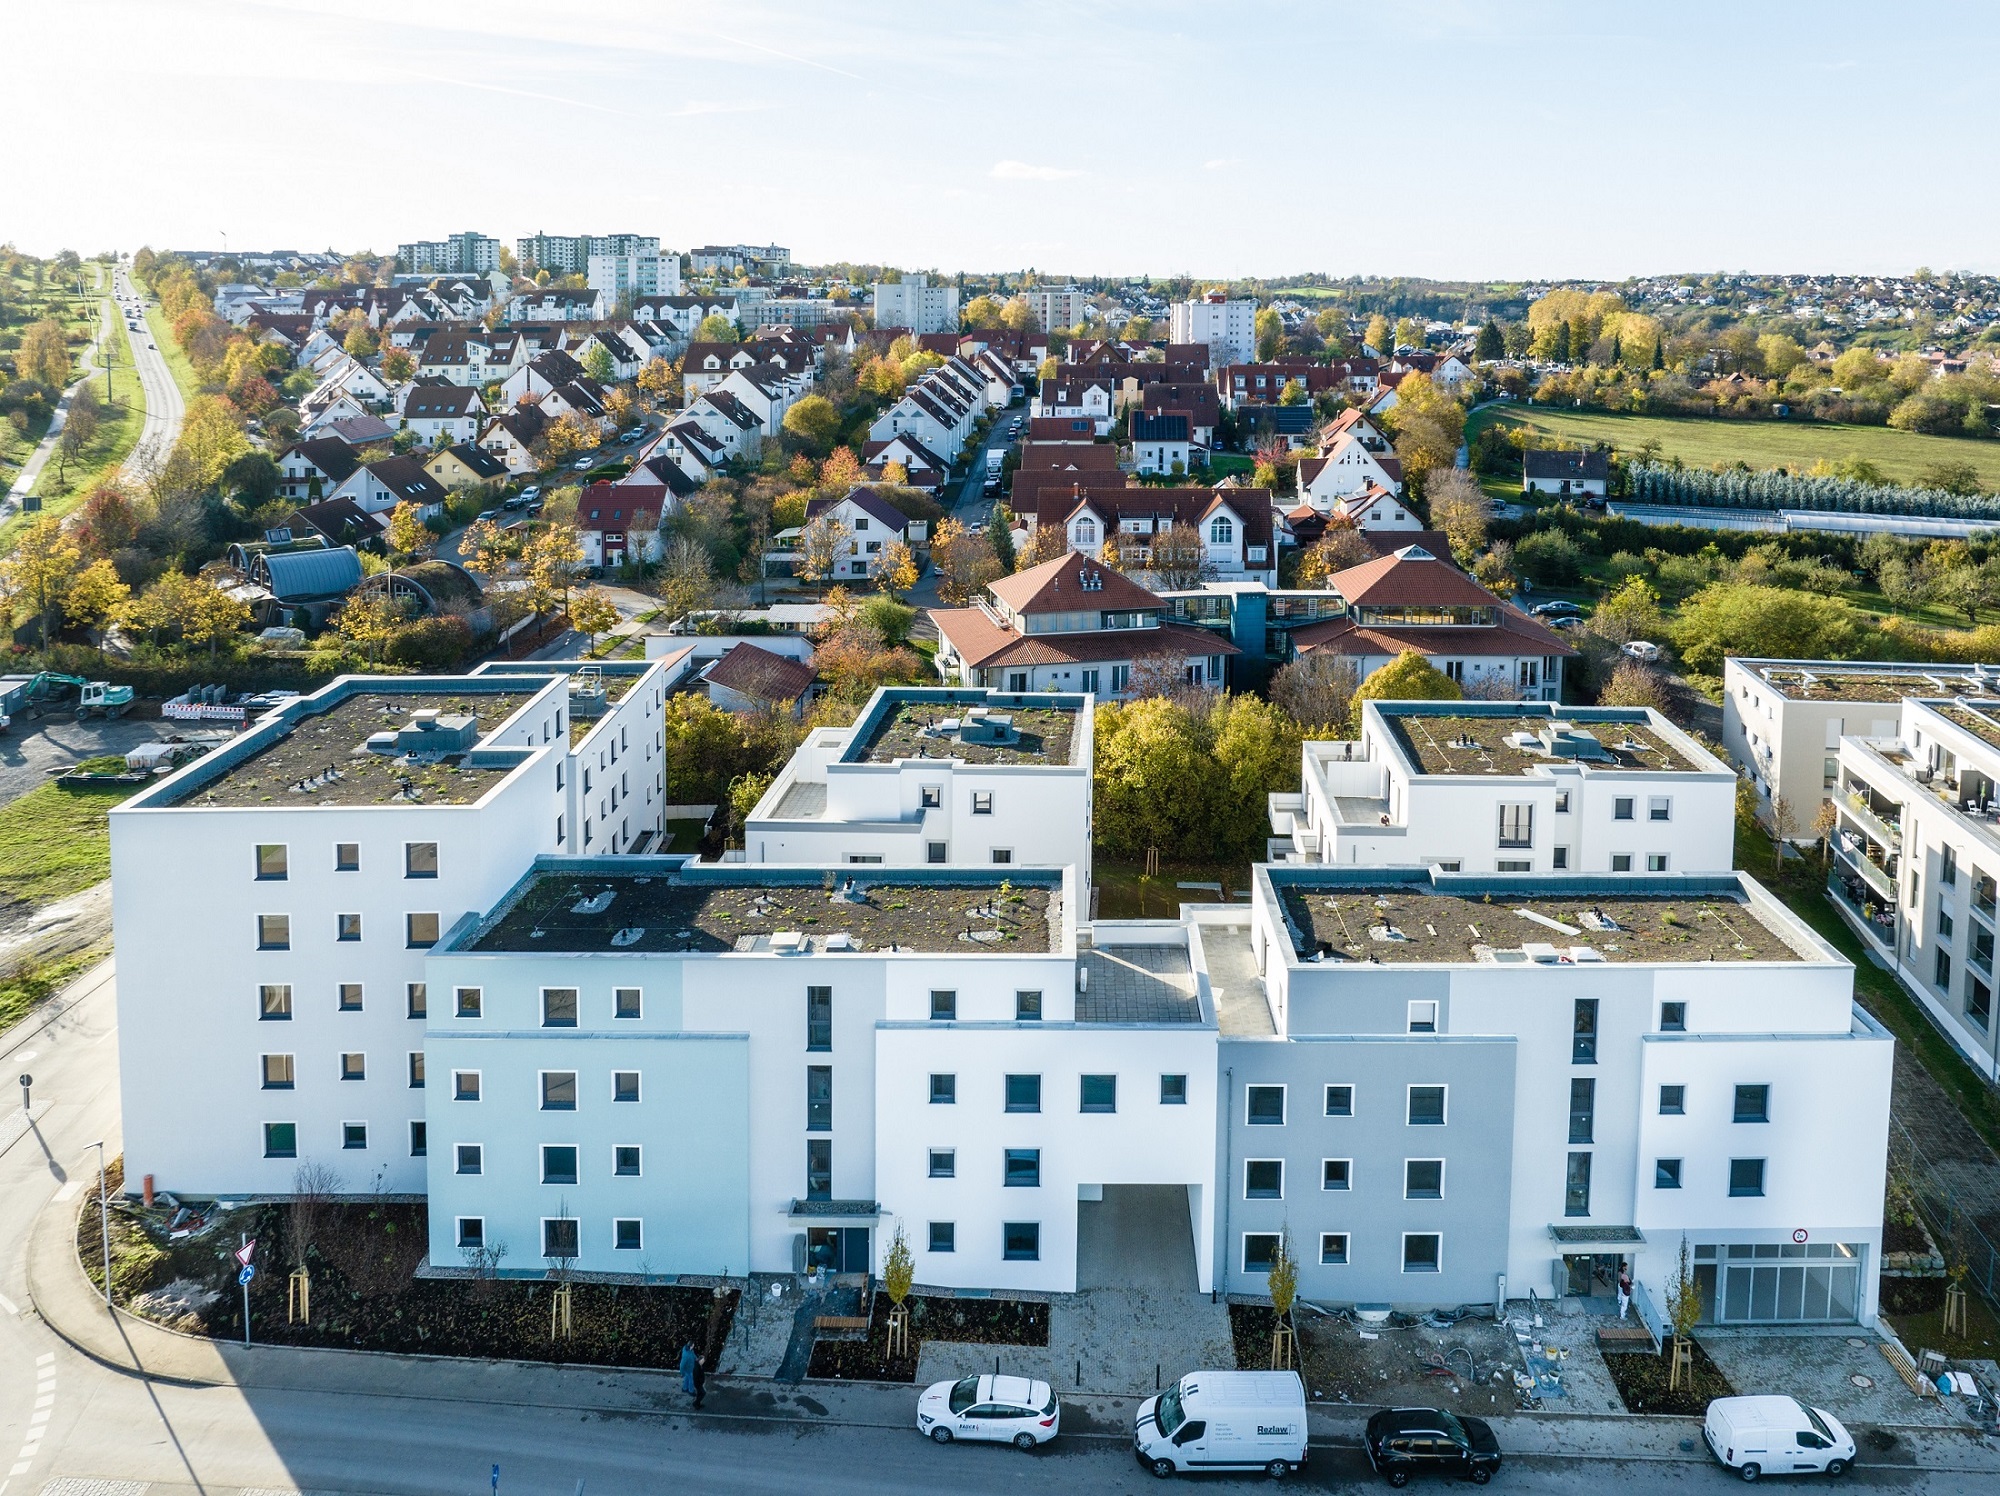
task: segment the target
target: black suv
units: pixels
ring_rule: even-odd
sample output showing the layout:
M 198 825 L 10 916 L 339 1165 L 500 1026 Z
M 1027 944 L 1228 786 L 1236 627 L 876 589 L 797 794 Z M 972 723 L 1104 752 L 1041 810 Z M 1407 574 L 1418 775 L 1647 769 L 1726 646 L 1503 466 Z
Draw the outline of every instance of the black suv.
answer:
M 1404 1486 L 1413 1474 L 1449 1474 L 1485 1485 L 1502 1463 L 1499 1446 L 1488 1424 L 1472 1416 L 1462 1419 L 1442 1409 L 1396 1408 L 1375 1413 L 1366 1427 L 1364 1447 L 1372 1466 L 1394 1487 Z

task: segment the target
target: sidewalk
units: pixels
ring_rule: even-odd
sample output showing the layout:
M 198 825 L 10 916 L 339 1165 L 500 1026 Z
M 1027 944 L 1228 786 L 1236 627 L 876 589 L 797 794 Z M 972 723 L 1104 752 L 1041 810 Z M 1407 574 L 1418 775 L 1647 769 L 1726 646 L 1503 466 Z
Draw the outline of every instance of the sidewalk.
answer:
M 37 1216 L 28 1245 L 26 1271 L 32 1307 L 53 1332 L 78 1351 L 114 1371 L 175 1385 L 371 1395 L 572 1410 L 827 1426 L 913 1428 L 916 1387 L 808 1382 L 792 1388 L 760 1378 L 713 1376 L 702 1414 L 691 1414 L 675 1373 L 409 1356 L 326 1349 L 244 1346 L 187 1336 L 108 1309 L 77 1261 L 75 1246 L 76 1203 L 50 1204 Z M 1518 1457 L 1708 1464 L 1695 1420 L 1635 1416 L 1541 1414 L 1491 1420 L 1504 1450 Z M 1863 1455 L 1868 1464 L 2000 1476 L 2000 1443 L 1928 1429 L 1896 1429 L 1896 1446 L 1884 1455 Z M 1064 1437 L 1128 1441 L 1139 1398 L 1083 1395 L 1064 1398 Z M 1309 1412 L 1312 1442 L 1320 1446 L 1355 1446 L 1372 1407 L 1316 1405 Z
M 97 361 L 104 341 L 110 330 L 109 319 L 112 314 L 107 303 L 100 303 L 99 331 L 85 353 L 85 373 L 62 391 L 44 436 L 22 466 L 6 495 L 0 498 L 0 518 L 19 509 L 23 499 L 31 493 L 51 456 L 66 424 L 71 401 L 76 392 L 97 375 L 99 368 Z

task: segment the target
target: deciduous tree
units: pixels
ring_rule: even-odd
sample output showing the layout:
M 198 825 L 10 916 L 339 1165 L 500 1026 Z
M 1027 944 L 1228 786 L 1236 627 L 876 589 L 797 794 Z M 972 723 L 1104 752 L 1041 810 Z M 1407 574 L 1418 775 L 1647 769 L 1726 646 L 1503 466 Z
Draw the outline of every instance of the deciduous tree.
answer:
M 1843 600 L 1777 588 L 1733 583 L 1709 584 L 1682 605 L 1670 629 L 1672 638 L 1688 668 L 1706 674 L 1719 674 L 1726 655 L 1793 659 L 1840 658 L 1850 649 L 1858 623 L 1852 609 Z
M 818 583 L 830 580 L 840 559 L 846 552 L 849 533 L 847 527 L 829 515 L 823 514 L 808 523 L 800 534 L 794 573 L 803 580 Z
M 585 353 L 582 362 L 585 372 L 600 384 L 609 384 L 616 376 L 615 363 L 609 351 L 601 342 L 593 341 Z
M 1356 661 L 1321 649 L 1302 654 L 1273 674 L 1270 687 L 1271 701 L 1310 733 L 1330 734 L 1345 730 L 1349 719 L 1352 698 L 1361 678 Z
M 1394 661 L 1370 674 L 1353 695 L 1350 714 L 1350 728 L 1354 737 L 1360 737 L 1364 702 L 1371 700 L 1461 700 L 1464 694 L 1459 685 L 1437 670 L 1424 655 L 1414 650 L 1406 650 Z
M 97 559 L 76 574 L 61 601 L 64 618 L 73 627 L 91 627 L 118 613 L 130 598 L 130 589 L 122 580 L 112 562 L 107 559 Z
M 15 369 L 24 378 L 34 379 L 59 392 L 69 383 L 71 362 L 66 333 L 62 323 L 53 318 L 43 318 L 31 324 L 24 332 L 15 356 Z
M 785 412 L 782 427 L 816 457 L 824 457 L 830 452 L 840 430 L 841 422 L 840 413 L 824 395 L 812 394 L 797 401 Z
M 636 381 L 637 387 L 646 395 L 656 402 L 668 399 L 680 385 L 680 375 L 675 361 L 655 355 L 639 372 Z
M 1214 564 L 1208 557 L 1201 533 L 1194 525 L 1177 520 L 1165 532 L 1156 534 L 1152 542 L 1148 568 L 1165 590 L 1188 590 L 1217 575 Z
M 594 653 L 597 636 L 609 632 L 617 626 L 621 616 L 615 604 L 599 588 L 589 587 L 579 592 L 569 601 L 568 612 L 571 628 L 586 636 L 586 653 Z
M 704 318 L 696 328 L 691 340 L 697 342 L 723 342 L 732 343 L 740 341 L 740 333 L 736 324 L 728 318 L 720 314 L 710 314 Z
M 871 566 L 871 572 L 884 594 L 894 597 L 907 592 L 917 584 L 919 573 L 915 558 L 910 548 L 905 542 L 898 540 L 886 545 Z
M 1489 503 L 1481 486 L 1468 470 L 1452 467 L 1433 474 L 1426 491 L 1431 527 L 1444 532 L 1451 545 L 1454 557 L 1463 565 L 1470 565 L 1487 540 Z
M 436 539 L 424 521 L 419 506 L 406 500 L 397 504 L 389 517 L 386 537 L 391 553 L 407 560 L 415 558 L 427 552 Z
M 1309 588 L 1323 587 L 1328 578 L 1336 572 L 1377 559 L 1377 554 L 1364 538 L 1359 530 L 1350 524 L 1330 525 L 1321 539 L 1301 554 L 1295 580 L 1299 586 Z
M 33 521 L 17 538 L 12 552 L 0 565 L 0 585 L 9 599 L 25 605 L 38 620 L 43 640 L 52 640 L 58 614 L 81 561 L 81 551 L 56 517 L 49 516 Z

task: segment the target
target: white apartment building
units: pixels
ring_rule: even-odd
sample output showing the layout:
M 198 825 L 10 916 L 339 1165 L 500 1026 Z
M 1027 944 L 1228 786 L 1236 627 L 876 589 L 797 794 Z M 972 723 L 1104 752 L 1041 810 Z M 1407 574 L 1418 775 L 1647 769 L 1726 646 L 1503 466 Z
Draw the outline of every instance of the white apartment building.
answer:
M 111 835 L 124 1131 L 135 1187 L 145 1175 L 192 1194 L 288 1192 L 301 1159 L 333 1165 L 349 1190 L 421 1191 L 425 1172 L 423 1021 L 428 1007 L 423 965 L 429 946 L 467 911 L 487 908 L 537 855 L 650 846 L 665 809 L 660 711 L 683 657 L 571 676 L 562 663 L 448 677 L 344 677 L 267 715 L 235 740 L 129 799 L 112 812 Z
M 398 248 L 399 269 L 414 274 L 478 274 L 497 269 L 500 246 L 499 239 L 467 230 L 438 241 L 417 241 L 400 244 Z
M 908 274 L 899 282 L 873 284 L 874 325 L 878 328 L 903 327 L 918 335 L 956 331 L 958 326 L 960 293 L 956 286 L 931 284 L 926 274 Z
M 2000 1027 L 1995 1020 L 1996 876 L 2000 876 L 2000 808 L 1996 808 L 1995 784 L 2000 782 L 2000 702 L 1983 693 L 1901 701 L 1892 732 L 1850 732 L 1839 740 L 1833 803 L 1838 811 L 1829 884 L 1833 904 L 1915 996 L 1936 1026 L 1988 1080 L 2000 1080 Z
M 751 863 L 1072 867 L 1087 902 L 1091 860 L 1093 768 L 1092 697 L 1078 694 L 1009 694 L 977 689 L 882 688 L 850 728 L 821 728 L 809 735 L 746 819 L 744 858 Z
M 615 307 L 629 297 L 683 294 L 679 255 L 653 252 L 592 252 L 587 259 L 586 278 L 589 289 L 604 293 L 607 301 Z
M 1785 834 L 1795 841 L 1812 838 L 1815 816 L 1838 784 L 1838 746 L 1842 737 L 1891 738 L 1899 731 L 1901 701 L 1907 698 L 1965 697 L 2000 701 L 2000 665 L 1961 666 L 1729 657 L 1724 667 L 1723 746 L 1735 762 L 1750 775 L 1758 791 L 1760 816 L 1767 826 L 1773 825 L 1773 800 L 1782 798 L 1788 813 Z
M 1203 296 L 1170 305 L 1170 341 L 1177 343 L 1198 343 L 1210 346 L 1212 368 L 1254 363 L 1256 356 L 1255 313 L 1258 307 L 1253 299 L 1230 300 L 1223 291 L 1211 291 Z
M 1369 867 L 1437 865 L 1449 873 L 1725 873 L 1732 867 L 1735 773 L 1685 733 L 1650 708 L 1567 707 L 1545 702 L 1367 702 L 1360 740 L 1305 742 L 1300 793 L 1270 796 L 1271 860 Z
M 1036 287 L 1020 292 L 1034 315 L 1038 327 L 1046 331 L 1076 327 L 1088 319 L 1091 309 L 1091 293 L 1072 284 L 1059 287 Z
M 1732 872 L 1614 879 L 1592 874 L 1508 876 L 1285 865 L 1256 869 L 1247 935 L 1207 929 L 1202 945 L 1217 1004 L 1227 1123 L 1217 1224 L 1217 1287 L 1257 1293 L 1279 1230 L 1289 1230 L 1300 1264 L 1299 1294 L 1316 1302 L 1488 1302 L 1537 1294 L 1609 1297 L 1621 1266 L 1633 1272 L 1636 1311 L 1657 1334 L 1681 1241 L 1687 1239 L 1709 1324 L 1873 1323 L 1876 1307 L 1893 1039 L 1852 1000 L 1852 966 L 1750 877 Z
M 517 259 L 524 272 L 532 274 L 535 269 L 545 269 L 556 275 L 587 273 L 592 257 L 661 257 L 659 236 L 623 233 L 606 235 L 552 235 L 539 232 L 517 239 Z M 679 256 L 670 254 L 675 272 L 678 277 Z

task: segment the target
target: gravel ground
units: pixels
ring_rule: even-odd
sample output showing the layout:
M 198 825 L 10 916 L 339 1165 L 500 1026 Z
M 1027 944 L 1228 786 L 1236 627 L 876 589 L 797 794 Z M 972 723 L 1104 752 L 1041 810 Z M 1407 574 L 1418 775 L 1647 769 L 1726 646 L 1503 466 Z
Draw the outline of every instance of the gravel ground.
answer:
M 99 755 L 124 752 L 160 737 L 167 723 L 128 716 L 110 721 L 95 719 L 78 723 L 68 710 L 39 719 L 17 718 L 4 736 L 0 736 L 0 803 L 13 800 L 48 780 L 51 771 Z

